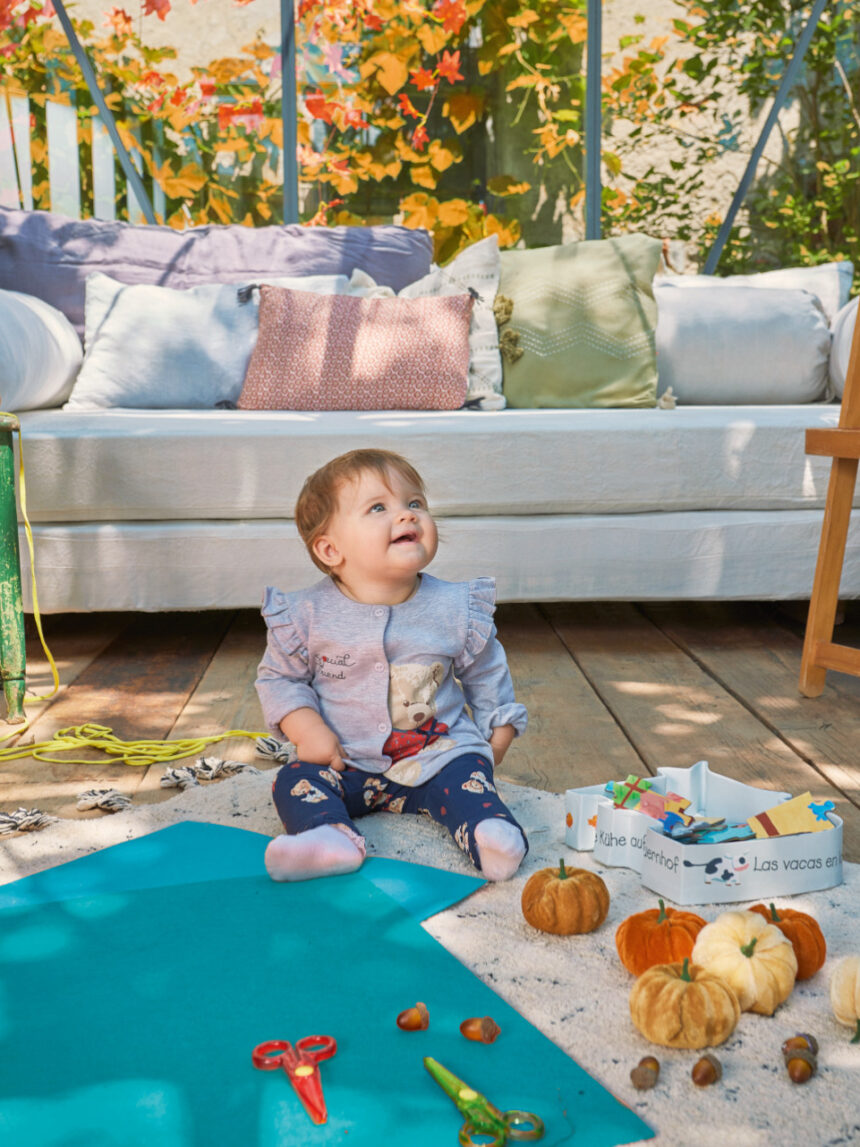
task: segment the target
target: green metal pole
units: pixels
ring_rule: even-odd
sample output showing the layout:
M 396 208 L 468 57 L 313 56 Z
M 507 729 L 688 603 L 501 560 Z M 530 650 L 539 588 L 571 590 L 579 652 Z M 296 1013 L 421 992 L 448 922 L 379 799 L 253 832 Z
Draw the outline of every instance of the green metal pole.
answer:
M 8 723 L 21 724 L 25 719 L 23 704 L 25 688 L 25 634 L 15 489 L 15 467 L 12 434 L 20 428 L 16 417 L 0 414 L 0 670 L 6 702 Z

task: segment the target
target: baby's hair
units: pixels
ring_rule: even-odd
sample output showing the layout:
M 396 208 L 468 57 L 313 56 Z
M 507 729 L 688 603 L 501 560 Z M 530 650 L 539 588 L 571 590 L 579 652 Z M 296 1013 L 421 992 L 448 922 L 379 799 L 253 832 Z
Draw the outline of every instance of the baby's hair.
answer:
M 334 458 L 308 477 L 304 483 L 295 507 L 295 521 L 300 534 L 315 565 L 325 573 L 334 576 L 329 568 L 314 553 L 313 544 L 326 531 L 337 508 L 339 491 L 343 484 L 357 480 L 363 472 L 373 471 L 387 483 L 390 471 L 397 473 L 418 491 L 424 493 L 424 482 L 408 460 L 393 452 L 379 449 L 356 449 Z

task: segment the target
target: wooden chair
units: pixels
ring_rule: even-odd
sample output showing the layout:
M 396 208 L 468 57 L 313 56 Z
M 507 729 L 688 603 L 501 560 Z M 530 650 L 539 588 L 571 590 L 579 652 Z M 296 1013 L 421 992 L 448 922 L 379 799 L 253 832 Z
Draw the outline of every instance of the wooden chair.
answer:
M 811 429 L 806 432 L 806 453 L 833 458 L 826 500 L 824 518 L 802 655 L 799 689 L 806 697 L 817 697 L 823 692 L 827 669 L 860 676 L 860 650 L 836 643 L 832 641 L 847 536 L 860 456 L 860 320 L 855 325 L 838 426 L 833 429 Z

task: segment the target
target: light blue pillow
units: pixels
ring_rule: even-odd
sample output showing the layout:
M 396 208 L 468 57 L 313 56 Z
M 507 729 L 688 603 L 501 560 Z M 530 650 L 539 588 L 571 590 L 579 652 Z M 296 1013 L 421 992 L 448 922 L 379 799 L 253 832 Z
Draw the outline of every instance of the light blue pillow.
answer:
M 145 284 L 125 285 L 97 271 L 87 277 L 85 317 L 85 358 L 65 410 L 117 407 L 148 409 L 211 409 L 221 402 L 235 402 L 240 394 L 249 359 L 257 339 L 258 305 L 256 294 L 244 305 L 238 298 L 239 284 L 207 284 L 184 290 Z M 346 293 L 350 282 L 345 275 L 320 275 L 263 281 L 323 293 Z

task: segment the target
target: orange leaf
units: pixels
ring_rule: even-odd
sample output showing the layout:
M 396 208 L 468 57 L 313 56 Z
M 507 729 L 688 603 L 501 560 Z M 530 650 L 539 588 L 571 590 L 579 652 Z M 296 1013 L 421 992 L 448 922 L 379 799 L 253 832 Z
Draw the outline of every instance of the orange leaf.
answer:
M 456 199 L 439 204 L 438 219 L 443 226 L 454 227 L 461 225 L 469 219 L 470 211 L 470 206 L 464 199 Z
M 411 169 L 410 174 L 413 183 L 431 190 L 436 188 L 438 180 L 430 164 L 424 164 L 422 165 L 413 165 Z
M 507 221 L 490 213 L 485 220 L 485 229 L 488 236 L 494 234 L 498 236 L 499 246 L 503 248 L 513 247 L 521 236 L 520 223 L 516 220 Z
M 527 182 L 517 182 L 511 175 L 501 175 L 490 178 L 487 183 L 487 189 L 493 194 L 499 196 L 505 196 L 524 193 L 530 189 L 531 185 Z
M 400 207 L 404 217 L 404 225 L 413 228 L 424 228 L 428 230 L 432 229 L 438 217 L 439 203 L 436 199 L 423 193 L 415 193 L 401 200 Z
M 381 86 L 391 95 L 396 94 L 406 83 L 409 77 L 409 70 L 405 61 L 399 56 L 391 52 L 382 51 L 374 54 L 367 62 L 376 65 L 376 77 Z
M 484 102 L 482 95 L 466 92 L 452 94 L 445 102 L 443 106 L 443 114 L 448 117 L 457 134 L 461 134 L 474 124 L 483 110 Z
M 416 34 L 417 38 L 428 55 L 435 56 L 440 52 L 448 41 L 448 33 L 442 28 L 425 23 L 420 26 Z

